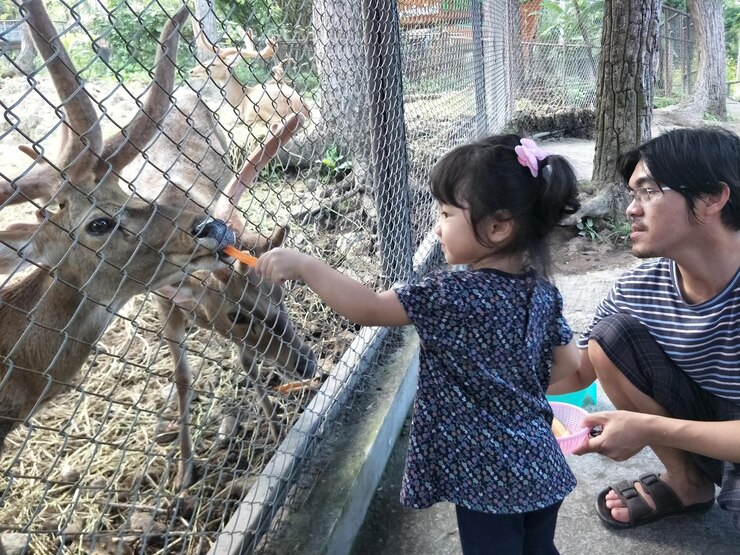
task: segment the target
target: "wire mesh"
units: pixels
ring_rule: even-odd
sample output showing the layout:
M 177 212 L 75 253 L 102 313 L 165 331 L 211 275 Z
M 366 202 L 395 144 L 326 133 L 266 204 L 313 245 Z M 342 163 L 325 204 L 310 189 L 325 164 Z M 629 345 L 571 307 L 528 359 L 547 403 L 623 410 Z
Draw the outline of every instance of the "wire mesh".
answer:
M 451 147 L 508 126 L 517 104 L 588 107 L 594 103 L 593 46 L 527 41 L 517 2 L 498 0 L 475 5 L 457 0 L 403 0 L 397 3 L 324 0 L 240 3 L 198 1 L 182 13 L 180 0 L 47 2 L 6 0 L 22 38 L 0 60 L 9 77 L 0 82 L 0 307 L 0 433 L 5 439 L 0 459 L 0 541 L 31 553 L 207 553 L 225 529 L 251 535 L 249 548 L 269 550 L 269 535 L 258 541 L 273 516 L 297 479 L 307 480 L 298 462 L 321 440 L 331 416 L 341 410 L 386 332 L 359 328 L 331 311 L 302 284 L 269 285 L 247 266 L 217 255 L 229 235 L 218 219 L 239 231 L 240 246 L 258 255 L 282 243 L 317 256 L 375 289 L 415 277 L 440 263 L 432 229 L 437 215 L 426 185 L 435 160 Z M 264 167 L 249 163 L 282 122 L 299 112 L 306 122 Z M 27 40 L 33 26 L 40 57 Z
M 589 138 L 593 130 L 603 9 L 601 2 L 590 0 L 562 3 L 557 10 L 548 9 L 547 4 L 537 0 L 526 0 L 521 3 L 520 20 L 521 45 L 517 57 L 519 62 L 513 72 L 517 81 L 515 129 L 525 133 L 556 133 Z M 655 98 L 661 97 L 658 106 L 676 103 L 691 92 L 691 85 L 695 78 L 695 53 L 693 47 L 693 32 L 689 15 L 664 5 L 662 11 L 659 46 L 660 66 L 656 81 Z

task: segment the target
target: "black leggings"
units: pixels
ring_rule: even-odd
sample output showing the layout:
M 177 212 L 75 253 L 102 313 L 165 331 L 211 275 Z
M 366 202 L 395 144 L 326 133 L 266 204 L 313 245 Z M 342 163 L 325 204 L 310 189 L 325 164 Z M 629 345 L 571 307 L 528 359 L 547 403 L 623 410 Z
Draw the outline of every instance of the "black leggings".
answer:
M 558 555 L 558 551 L 554 544 L 554 537 L 558 512 L 562 502 L 559 502 L 546 508 L 526 513 L 512 514 L 492 514 L 475 511 L 456 505 L 456 514 L 463 555 Z

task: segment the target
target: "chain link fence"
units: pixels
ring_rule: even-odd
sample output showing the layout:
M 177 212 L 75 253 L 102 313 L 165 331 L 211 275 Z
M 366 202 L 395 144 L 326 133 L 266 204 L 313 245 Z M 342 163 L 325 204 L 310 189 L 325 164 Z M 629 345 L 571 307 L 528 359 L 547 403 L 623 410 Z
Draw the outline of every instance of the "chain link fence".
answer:
M 235 229 L 237 246 L 256 255 L 282 244 L 308 252 L 375 289 L 415 278 L 441 262 L 432 227 L 437 216 L 427 188 L 429 170 L 440 155 L 456 145 L 508 127 L 518 104 L 592 107 L 596 48 L 527 40 L 517 1 L 497 0 L 480 4 L 453 0 L 401 0 L 397 5 L 373 0 L 329 0 L 240 3 L 201 0 L 186 7 L 176 0 L 55 2 L 3 0 L 4 13 L 25 22 L 42 56 L 3 52 L 0 108 L 0 361 L 0 540 L 8 553 L 230 553 L 268 550 L 272 518 L 306 478 L 301 463 L 312 455 L 391 335 L 387 330 L 359 328 L 335 314 L 302 284 L 265 284 L 249 266 L 222 254 Z
M 590 138 L 593 131 L 601 31 L 603 12 L 601 3 L 592 1 L 560 3 L 558 10 L 548 9 L 548 4 L 538 0 L 524 0 L 521 4 L 521 51 L 517 54 L 521 64 L 515 69 L 517 78 L 516 113 L 513 123 L 516 129 L 526 134 L 541 133 Z M 660 61 L 655 93 L 657 108 L 676 103 L 689 94 L 696 75 L 693 29 L 689 14 L 663 5 L 660 27 L 659 53 Z

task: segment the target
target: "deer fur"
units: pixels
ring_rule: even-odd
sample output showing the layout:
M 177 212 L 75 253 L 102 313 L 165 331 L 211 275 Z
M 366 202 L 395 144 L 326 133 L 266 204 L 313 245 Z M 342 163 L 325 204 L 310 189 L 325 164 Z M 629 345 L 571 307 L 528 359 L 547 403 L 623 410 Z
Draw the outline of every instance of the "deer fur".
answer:
M 282 289 L 259 279 L 252 270 L 238 264 L 213 273 L 207 268 L 196 277 L 185 277 L 177 286 L 159 288 L 157 303 L 167 341 L 175 363 L 174 378 L 178 395 L 181 458 L 174 484 L 177 489 L 191 485 L 195 475 L 189 426 L 190 386 L 192 377 L 184 346 L 188 325 L 193 323 L 216 331 L 236 344 L 245 373 L 253 380 L 264 411 L 271 419 L 274 411 L 263 388 L 254 362 L 257 355 L 279 366 L 285 376 L 312 377 L 317 367 L 315 356 L 298 337 L 282 301 Z M 236 177 L 227 162 L 227 146 L 212 113 L 195 94 L 180 91 L 171 96 L 172 80 L 162 90 L 165 97 L 170 96 L 175 106 L 169 113 L 145 104 L 162 131 L 146 138 L 129 137 L 130 144 L 135 145 L 134 156 L 126 155 L 126 165 L 119 171 L 141 199 L 166 207 L 174 213 L 221 214 L 239 236 L 236 246 L 253 249 L 257 255 L 282 241 L 285 231 L 279 228 L 271 239 L 245 230 L 246 222 L 234 208 L 243 192 L 253 183 L 259 172 L 303 123 L 303 116 L 293 116 L 282 126 L 274 127 L 264 146 L 256 150 Z M 13 203 L 33 198 L 49 199 L 58 188 L 58 183 L 39 183 L 20 178 L 14 187 L 0 185 L 0 199 Z M 0 270 L 16 257 L 6 256 L 0 248 Z M 270 418 L 271 433 L 277 438 L 279 430 Z M 111 144 L 105 151 L 115 152 L 118 148 Z M 32 149 L 23 149 L 28 155 L 37 156 Z M 16 230 L 25 224 L 14 224 Z
M 41 0 L 26 0 L 20 6 L 32 33 L 37 48 L 49 70 L 65 116 L 62 146 L 56 162 L 46 160 L 13 181 L 0 180 L 0 202 L 16 203 L 43 196 L 51 200 L 36 212 L 36 221 L 17 223 L 0 232 L 0 260 L 5 268 L 18 255 L 36 267 L 27 275 L 0 290 L 0 449 L 10 429 L 32 416 L 46 401 L 69 386 L 114 315 L 132 297 L 149 289 L 177 283 L 186 272 L 213 269 L 219 265 L 216 252 L 235 239 L 224 223 L 204 216 L 203 210 L 176 210 L 129 196 L 119 187 L 117 175 L 139 154 L 138 149 L 150 141 L 157 128 L 154 123 L 166 113 L 174 81 L 174 65 L 168 54 L 176 51 L 179 31 L 189 14 L 184 7 L 165 26 L 158 51 L 154 82 L 143 106 L 121 134 L 103 141 L 99 122 L 89 95 L 81 88 L 73 64 L 61 44 Z
M 277 47 L 275 39 L 268 39 L 266 47 L 257 52 L 250 29 L 244 34 L 244 48 L 224 47 L 212 44 L 201 30 L 197 22 L 192 19 L 193 29 L 197 45 L 205 51 L 214 53 L 214 57 L 203 65 L 198 65 L 190 71 L 190 77 L 199 80 L 211 80 L 220 88 L 227 103 L 237 112 L 241 121 L 247 125 L 262 121 L 269 125 L 281 121 L 291 114 L 303 114 L 305 118 L 310 118 L 310 109 L 299 93 L 283 79 L 285 59 L 273 68 L 273 79 L 269 82 L 248 86 L 240 82 L 234 73 L 234 65 L 239 59 L 250 60 L 258 59 L 266 60 L 271 59 L 275 54 Z
M 177 490 L 189 487 L 195 480 L 194 457 L 188 423 L 193 375 L 184 346 L 189 323 L 215 331 L 236 345 L 243 370 L 251 379 L 275 441 L 281 433 L 274 421 L 274 408 L 261 384 L 261 377 L 255 364 L 257 356 L 274 364 L 286 378 L 311 378 L 317 370 L 316 356 L 297 334 L 282 299 L 283 292 L 280 286 L 262 280 L 253 269 L 235 261 L 233 266 L 203 276 L 188 279 L 177 288 L 161 288 L 157 302 L 166 340 L 175 364 L 174 378 L 179 406 L 178 430 L 181 454 L 174 486 Z M 187 196 L 208 207 L 212 215 L 225 221 L 237 232 L 237 245 L 242 249 L 249 249 L 257 256 L 282 243 L 287 230 L 279 228 L 268 238 L 246 230 L 247 223 L 236 208 L 243 193 L 254 184 L 259 173 L 303 124 L 302 115 L 290 115 L 284 125 L 274 125 L 264 143 L 250 154 L 241 171 L 225 185 L 196 178 L 204 174 L 220 175 L 224 157 L 217 155 L 202 158 L 212 161 L 214 166 L 182 164 L 176 172 L 180 185 L 159 194 L 159 181 L 152 176 L 140 181 L 137 191 L 145 198 L 164 194 L 169 204 L 178 205 Z M 154 167 L 171 167 L 171 159 L 178 151 L 168 151 L 164 143 L 147 154 Z M 211 122 L 193 119 L 191 114 L 190 125 L 208 127 Z M 193 152 L 201 152 L 210 145 L 203 144 Z M 197 132 L 193 137 L 206 137 L 207 133 Z M 171 149 L 175 144 L 169 141 L 165 144 Z M 184 159 L 193 161 L 190 155 Z

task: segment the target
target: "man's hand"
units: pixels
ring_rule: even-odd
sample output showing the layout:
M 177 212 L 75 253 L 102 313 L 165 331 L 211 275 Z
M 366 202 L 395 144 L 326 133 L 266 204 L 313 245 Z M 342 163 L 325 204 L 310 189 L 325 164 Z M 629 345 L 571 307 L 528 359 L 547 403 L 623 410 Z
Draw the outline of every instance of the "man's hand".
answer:
M 589 437 L 588 441 L 573 452 L 579 455 L 592 452 L 601 454 L 617 461 L 622 461 L 630 458 L 640 451 L 647 445 L 645 441 L 645 426 L 649 415 L 626 411 L 610 411 L 590 414 L 583 420 L 582 426 L 592 428 L 599 425 L 602 430 L 600 434 L 594 437 Z

